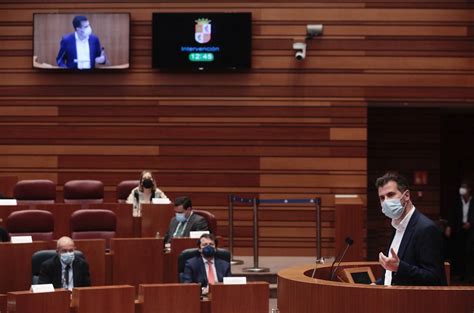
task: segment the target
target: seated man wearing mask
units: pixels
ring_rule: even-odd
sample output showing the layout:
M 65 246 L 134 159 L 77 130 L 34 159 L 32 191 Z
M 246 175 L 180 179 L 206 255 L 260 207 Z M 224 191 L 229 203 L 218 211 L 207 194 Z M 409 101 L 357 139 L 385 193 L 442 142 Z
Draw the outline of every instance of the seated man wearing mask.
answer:
M 230 267 L 230 263 L 215 256 L 217 246 L 217 242 L 215 238 L 212 234 L 203 234 L 198 241 L 198 249 L 201 254 L 186 261 L 183 276 L 183 283 L 200 283 L 202 288 L 202 294 L 208 294 L 208 285 L 218 282 L 223 282 L 223 277 L 227 277 L 231 276 Z
M 443 239 L 441 231 L 436 224 L 416 209 L 411 201 L 408 181 L 402 176 L 395 173 L 388 173 L 376 180 L 380 204 L 384 214 L 391 219 L 394 232 L 391 244 L 387 254 L 379 253 L 379 262 L 385 270 L 384 277 L 377 281 L 377 283 L 387 285 L 413 285 L 417 286 L 432 285 L 446 285 L 446 279 L 444 267 L 443 246 Z
M 191 231 L 205 231 L 209 230 L 208 228 L 207 221 L 201 215 L 193 214 L 192 203 L 190 198 L 186 196 L 181 197 L 176 197 L 174 205 L 175 217 L 172 218 L 170 222 L 169 227 L 164 239 L 165 243 L 169 243 L 173 237 L 189 237 Z
M 70 290 L 75 287 L 87 287 L 91 285 L 90 279 L 89 266 L 85 259 L 79 257 L 75 257 L 74 251 L 75 247 L 73 240 L 68 237 L 61 237 L 57 242 L 57 255 L 45 261 L 41 265 L 39 279 L 39 284 L 52 284 L 56 288 L 64 288 Z

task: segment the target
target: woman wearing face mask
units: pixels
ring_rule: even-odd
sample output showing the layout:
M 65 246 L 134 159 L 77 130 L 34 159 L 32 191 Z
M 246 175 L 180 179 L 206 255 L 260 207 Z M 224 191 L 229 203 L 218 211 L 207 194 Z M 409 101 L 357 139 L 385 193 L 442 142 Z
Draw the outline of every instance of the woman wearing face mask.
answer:
M 165 199 L 169 198 L 164 194 L 164 192 L 157 188 L 156 182 L 154 179 L 151 171 L 142 171 L 139 186 L 135 187 L 131 192 L 127 199 L 127 203 L 133 204 L 133 216 L 141 216 L 141 203 L 152 203 L 152 198 L 161 198 Z

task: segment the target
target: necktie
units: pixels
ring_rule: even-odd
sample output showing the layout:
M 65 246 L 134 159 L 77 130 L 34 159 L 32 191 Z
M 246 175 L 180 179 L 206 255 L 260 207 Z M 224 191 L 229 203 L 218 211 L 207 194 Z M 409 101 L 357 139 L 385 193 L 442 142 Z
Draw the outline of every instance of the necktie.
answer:
M 208 265 L 208 271 L 207 276 L 209 285 L 210 284 L 215 284 L 215 277 L 214 272 L 212 268 L 212 261 L 207 261 Z
M 175 234 L 175 237 L 182 237 L 182 235 L 184 228 L 184 223 L 180 222 L 177 227 Z
M 68 288 L 69 286 L 69 279 L 70 265 L 68 265 L 65 267 L 64 278 L 65 282 L 64 284 L 64 288 Z

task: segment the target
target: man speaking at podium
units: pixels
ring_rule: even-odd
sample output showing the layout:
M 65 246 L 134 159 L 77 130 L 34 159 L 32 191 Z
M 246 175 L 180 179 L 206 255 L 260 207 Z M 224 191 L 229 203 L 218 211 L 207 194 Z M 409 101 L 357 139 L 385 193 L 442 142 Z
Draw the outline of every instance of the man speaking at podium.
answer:
M 387 255 L 379 252 L 379 262 L 385 270 L 385 275 L 376 283 L 387 285 L 446 285 L 446 280 L 444 268 L 443 241 L 441 231 L 436 224 L 416 209 L 411 201 L 408 181 L 402 176 L 395 173 L 388 173 L 376 180 L 376 185 L 383 213 L 392 220 L 392 226 L 396 229 Z

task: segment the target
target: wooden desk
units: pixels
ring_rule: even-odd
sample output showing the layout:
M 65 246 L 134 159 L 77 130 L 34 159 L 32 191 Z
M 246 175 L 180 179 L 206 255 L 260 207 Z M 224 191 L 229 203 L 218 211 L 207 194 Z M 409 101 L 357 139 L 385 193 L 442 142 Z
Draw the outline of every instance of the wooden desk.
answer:
M 106 274 L 105 251 L 105 239 L 82 239 L 80 240 L 74 240 L 75 245 L 77 250 L 82 251 L 89 265 L 92 286 L 100 286 L 106 284 Z
M 111 242 L 112 272 L 112 282 L 114 285 L 121 284 L 128 284 L 134 286 L 138 289 L 138 285 L 144 283 L 163 283 L 163 250 L 164 244 L 163 239 L 149 238 L 113 238 Z
M 135 297 L 135 290 L 133 286 L 125 285 L 121 285 L 119 286 L 85 287 L 74 288 L 72 294 L 72 303 L 71 305 L 74 313 L 103 313 L 107 312 L 120 313 L 135 313 L 135 305 L 134 301 Z
M 200 299 L 201 289 L 200 284 L 141 284 L 139 287 L 139 295 L 138 299 L 141 304 L 141 313 L 168 313 L 172 312 L 187 313 L 201 313 L 201 308 Z
M 48 242 L 44 241 L 37 241 L 29 244 L 22 244 L 0 243 L 0 293 L 5 293 L 13 291 L 22 291 L 27 290 L 30 288 L 32 280 L 32 267 L 31 262 L 33 253 L 40 250 L 48 249 Z
M 172 204 L 163 205 L 151 204 L 141 204 L 141 223 L 140 227 L 141 231 L 141 237 L 156 237 L 156 233 L 159 232 L 161 237 L 164 237 L 168 229 L 171 218 L 175 215 Z
M 7 295 L 5 294 L 0 294 L 0 313 L 6 313 L 7 311 Z
M 243 312 L 250 313 L 268 313 L 269 309 L 269 284 L 265 282 L 251 282 L 244 285 L 232 285 L 216 284 L 210 286 L 210 296 L 209 296 L 212 313 L 239 313 Z
M 171 243 L 171 251 L 165 255 L 165 267 L 166 269 L 164 278 L 166 283 L 179 283 L 178 274 L 178 258 L 181 252 L 186 249 L 191 248 L 197 248 L 197 239 L 185 238 L 172 238 Z
M 59 289 L 54 292 L 42 293 L 33 293 L 29 291 L 9 292 L 8 295 L 8 313 L 70 313 L 70 292 L 63 289 Z
M 18 180 L 18 176 L 0 176 L 0 193 L 4 196 L 8 198 L 12 198 L 13 196 L 13 190 Z
M 278 307 L 281 313 L 311 313 L 315 312 L 336 313 L 344 312 L 359 313 L 393 313 L 404 312 L 411 313 L 428 312 L 433 313 L 456 312 L 467 312 L 471 313 L 474 307 L 474 287 L 454 286 L 447 287 L 385 286 L 362 285 L 328 281 L 330 264 L 320 266 L 317 271 L 315 280 L 310 277 L 315 264 L 309 264 L 281 270 L 278 274 Z M 380 265 L 376 262 L 351 262 L 342 263 L 339 272 L 345 268 L 370 266 L 376 277 L 380 275 Z
M 345 261 L 358 261 L 366 259 L 366 250 L 364 245 L 364 241 L 366 237 L 366 227 L 364 221 L 363 209 L 364 205 L 360 197 L 347 197 L 348 195 L 336 195 L 335 202 L 335 250 L 336 254 L 341 253 L 346 247 L 345 239 L 349 237 L 353 239 L 353 245 L 348 250 L 344 258 Z

